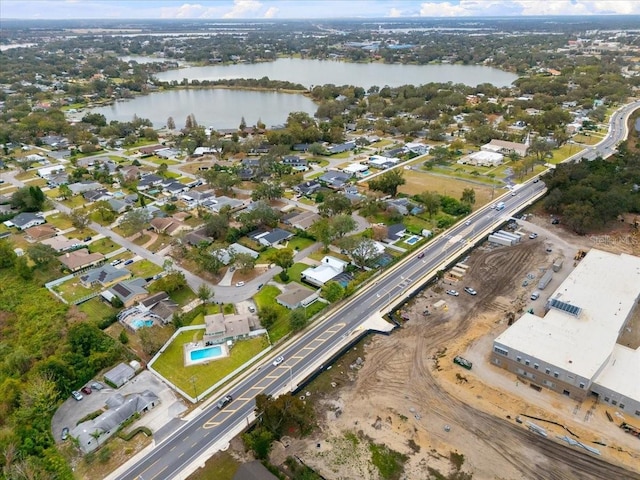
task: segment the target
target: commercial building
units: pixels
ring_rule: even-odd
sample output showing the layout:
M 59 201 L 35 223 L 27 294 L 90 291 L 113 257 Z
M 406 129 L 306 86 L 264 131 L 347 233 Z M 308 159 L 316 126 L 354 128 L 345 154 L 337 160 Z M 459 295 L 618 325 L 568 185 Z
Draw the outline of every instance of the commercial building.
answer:
M 617 343 L 619 335 L 624 331 L 640 299 L 640 257 L 623 254 L 619 255 L 592 249 L 548 300 L 543 318 L 528 312 L 494 340 L 491 362 L 527 380 L 532 385 L 547 388 L 580 401 L 591 395 L 630 415 L 640 416 L 640 349 L 633 349 Z

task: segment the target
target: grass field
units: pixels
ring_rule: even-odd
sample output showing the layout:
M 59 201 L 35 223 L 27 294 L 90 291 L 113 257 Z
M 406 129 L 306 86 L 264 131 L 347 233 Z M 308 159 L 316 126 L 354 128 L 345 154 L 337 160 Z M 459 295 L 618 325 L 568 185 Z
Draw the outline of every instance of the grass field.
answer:
M 110 238 L 103 238 L 92 242 L 89 246 L 90 251 L 93 253 L 101 253 L 105 255 L 121 248 L 122 247 Z
M 399 192 L 409 195 L 413 195 L 427 191 L 433 191 L 439 194 L 447 195 L 460 200 L 462 193 L 465 188 L 471 188 L 475 189 L 476 201 L 474 208 L 478 208 L 491 201 L 492 197 L 492 187 L 478 184 L 467 181 L 429 173 L 420 171 L 411 170 L 403 172 L 406 183 L 399 188 Z M 500 194 L 496 188 L 495 195 Z
M 72 222 L 66 214 L 62 213 L 55 213 L 46 217 L 47 223 L 49 223 L 60 230 L 64 230 L 68 229 L 72 227 Z
M 172 300 L 176 303 L 181 306 L 185 305 L 196 298 L 195 294 L 188 286 L 178 290 L 170 293 L 169 295 Z
M 266 337 L 259 337 L 236 342 L 231 350 L 231 356 L 203 364 L 185 367 L 183 345 L 190 342 L 200 340 L 204 332 L 203 330 L 186 331 L 177 336 L 153 365 L 157 371 L 190 395 L 199 395 L 208 388 L 250 360 L 263 350 L 268 347 L 268 341 Z
M 197 471 L 188 477 L 188 480 L 209 480 L 213 479 L 218 480 L 232 480 L 240 466 L 240 462 L 233 457 L 228 451 L 220 451 L 214 455 L 205 462 L 204 466 L 200 467 Z
M 126 267 L 136 276 L 144 278 L 151 277 L 163 271 L 163 268 L 145 259 L 140 261 L 132 263 Z
M 275 299 L 281 292 L 278 288 L 272 285 L 267 285 L 260 290 L 254 297 L 254 298 L 259 310 L 267 306 L 271 307 L 278 312 L 278 318 L 274 324 L 269 330 L 270 338 L 274 342 L 280 339 L 290 332 L 288 317 L 289 310 L 277 303 Z
M 118 310 L 112 307 L 103 301 L 98 297 L 96 297 L 86 302 L 85 302 L 78 306 L 79 310 L 83 312 L 88 316 L 88 320 L 94 322 L 98 322 L 103 319 L 112 315 L 118 311 Z
M 279 283 L 288 283 L 294 281 L 300 283 L 301 281 L 301 272 L 309 268 L 309 265 L 302 263 L 295 263 L 287 272 L 289 275 L 289 281 L 285 282 L 282 282 L 279 275 L 274 276 L 274 280 Z
M 101 286 L 89 288 L 84 287 L 76 277 L 53 288 L 68 302 L 72 302 L 95 292 L 102 290 Z

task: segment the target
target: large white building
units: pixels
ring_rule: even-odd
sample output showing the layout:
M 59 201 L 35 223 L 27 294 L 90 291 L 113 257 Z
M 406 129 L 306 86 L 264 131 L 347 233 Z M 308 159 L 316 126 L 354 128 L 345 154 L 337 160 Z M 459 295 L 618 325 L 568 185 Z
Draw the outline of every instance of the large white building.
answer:
M 640 299 L 640 257 L 623 254 L 619 255 L 592 249 L 549 299 L 543 317 L 527 313 L 494 340 L 491 362 L 525 378 L 533 385 L 547 388 L 579 400 L 591 395 L 627 413 L 640 417 L 640 348 L 635 350 L 617 343 L 618 338 L 628 323 Z

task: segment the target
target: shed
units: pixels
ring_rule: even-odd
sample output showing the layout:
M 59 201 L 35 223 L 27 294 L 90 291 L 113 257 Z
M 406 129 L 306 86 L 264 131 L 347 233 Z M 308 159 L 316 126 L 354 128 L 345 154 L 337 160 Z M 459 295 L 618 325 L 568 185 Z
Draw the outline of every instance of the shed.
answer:
M 135 376 L 135 370 L 130 366 L 121 362 L 117 366 L 105 373 L 104 377 L 105 381 L 110 383 L 114 385 L 118 388 L 123 385 Z

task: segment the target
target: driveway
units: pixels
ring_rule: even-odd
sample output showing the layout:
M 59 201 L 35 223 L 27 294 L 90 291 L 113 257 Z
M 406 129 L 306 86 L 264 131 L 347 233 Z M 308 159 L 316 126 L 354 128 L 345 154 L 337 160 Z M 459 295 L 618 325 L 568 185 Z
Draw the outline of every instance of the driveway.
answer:
M 67 426 L 71 431 L 76 426 L 79 420 L 91 413 L 105 408 L 105 402 L 111 396 L 117 393 L 124 395 L 150 390 L 160 398 L 160 404 L 141 418 L 134 426 L 146 426 L 155 432 L 187 408 L 178 400 L 173 391 L 158 379 L 150 372 L 145 370 L 129 382 L 117 390 L 111 388 L 102 383 L 106 387 L 99 391 L 95 390 L 89 395 L 83 394 L 84 398 L 79 402 L 70 397 L 61 405 L 55 413 L 52 420 L 52 432 L 56 442 L 60 441 L 62 429 Z

